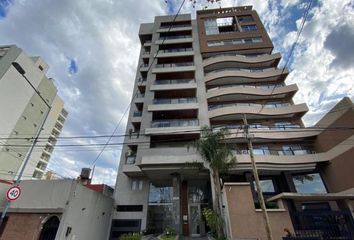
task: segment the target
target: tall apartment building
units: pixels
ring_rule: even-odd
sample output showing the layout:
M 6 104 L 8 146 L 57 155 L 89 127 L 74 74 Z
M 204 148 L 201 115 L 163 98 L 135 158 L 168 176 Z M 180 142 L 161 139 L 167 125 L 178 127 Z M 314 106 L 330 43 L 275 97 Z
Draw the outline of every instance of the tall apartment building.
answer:
M 354 181 L 349 169 L 353 170 L 354 163 L 349 156 L 354 153 L 353 140 L 353 104 L 346 97 L 313 128 L 305 128 L 301 118 L 308 110 L 306 103 L 296 104 L 292 99 L 298 88 L 297 84 L 286 85 L 285 80 L 289 70 L 277 68 L 282 55 L 273 52 L 273 45 L 257 13 L 250 6 L 240 7 L 197 11 L 197 20 L 192 20 L 189 14 L 179 15 L 174 22 L 174 16 L 158 16 L 153 23 L 141 24 L 139 33 L 141 48 L 135 82 L 133 101 L 130 111 L 118 173 L 115 195 L 116 204 L 111 227 L 111 240 L 123 233 L 131 231 L 163 232 L 167 228 L 174 228 L 176 232 L 185 236 L 204 236 L 208 230 L 201 212 L 203 208 L 211 206 L 213 191 L 208 168 L 196 169 L 185 163 L 202 160 L 191 143 L 200 137 L 200 128 L 205 125 L 214 129 L 228 128 L 227 143 L 234 146 L 238 164 L 223 179 L 224 220 L 227 226 L 227 236 L 231 239 L 265 239 L 265 232 L 256 191 L 254 187 L 250 156 L 245 137 L 243 115 L 247 118 L 254 147 L 255 158 L 259 171 L 263 193 L 268 200 L 267 205 L 275 239 L 285 236 L 285 228 L 295 235 L 304 233 L 304 226 L 320 234 L 324 227 L 324 217 L 310 218 L 320 211 L 327 213 L 334 229 L 341 220 L 345 229 L 337 234 L 352 233 L 352 212 L 346 210 L 353 209 L 353 196 Z M 345 131 L 330 131 L 335 127 L 349 128 Z
M 18 174 L 34 138 L 39 130 L 39 127 L 44 120 L 46 113 L 49 109 L 41 98 L 38 96 L 30 85 L 31 83 L 51 107 L 48 117 L 44 125 L 38 142 L 24 171 L 23 179 L 41 179 L 45 171 L 58 136 L 59 136 L 68 113 L 63 107 L 65 102 L 57 95 L 57 89 L 54 84 L 53 80 L 46 76 L 49 66 L 39 57 L 31 57 L 26 55 L 23 50 L 14 45 L 0 46 L 0 132 L 1 136 L 0 145 L 0 179 L 14 180 Z M 25 72 L 24 76 L 12 65 L 16 61 Z M 26 77 L 30 83 L 24 78 Z

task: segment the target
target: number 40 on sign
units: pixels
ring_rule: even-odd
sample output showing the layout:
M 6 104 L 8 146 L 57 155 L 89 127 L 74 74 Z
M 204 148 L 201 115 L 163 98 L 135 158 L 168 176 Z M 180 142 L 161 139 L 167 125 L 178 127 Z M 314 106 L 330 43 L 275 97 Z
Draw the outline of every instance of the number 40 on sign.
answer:
M 21 188 L 18 186 L 11 186 L 13 187 L 9 188 L 6 194 L 6 199 L 9 201 L 14 201 L 18 199 L 20 197 L 21 193 Z

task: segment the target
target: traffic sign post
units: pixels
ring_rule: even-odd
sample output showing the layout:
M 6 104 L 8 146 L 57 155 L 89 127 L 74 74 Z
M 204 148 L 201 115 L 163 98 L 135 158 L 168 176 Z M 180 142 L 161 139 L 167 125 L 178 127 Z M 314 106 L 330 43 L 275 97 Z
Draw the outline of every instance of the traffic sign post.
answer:
M 16 185 L 8 189 L 8 191 L 6 193 L 6 199 L 9 201 L 13 201 L 17 200 L 20 196 L 21 194 L 21 190 L 20 186 Z

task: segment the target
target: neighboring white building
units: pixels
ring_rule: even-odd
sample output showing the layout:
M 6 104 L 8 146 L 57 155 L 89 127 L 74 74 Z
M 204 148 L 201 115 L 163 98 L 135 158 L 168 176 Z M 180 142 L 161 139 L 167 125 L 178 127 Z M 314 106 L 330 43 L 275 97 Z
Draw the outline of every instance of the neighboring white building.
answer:
M 63 127 L 67 114 L 63 107 L 65 102 L 57 95 L 57 90 L 52 80 L 46 76 L 49 66 L 39 57 L 30 57 L 25 54 L 23 50 L 14 45 L 0 46 L 0 136 L 0 179 L 13 180 L 17 176 L 32 142 L 33 138 L 39 130 L 39 127 L 44 119 L 48 108 L 41 98 L 36 93 L 24 77 L 24 75 L 52 108 L 41 132 L 40 140 L 31 156 L 23 175 L 23 179 L 38 179 L 42 178 L 45 171 L 56 141 Z M 12 62 L 18 63 L 26 72 L 23 76 L 13 67 Z
M 108 235 L 107 229 L 109 225 L 111 215 L 114 201 L 111 196 L 113 191 L 106 191 L 107 186 L 103 187 L 102 191 L 90 189 L 89 183 L 86 187 L 80 180 L 25 180 L 20 183 L 22 190 L 20 198 L 14 202 L 12 202 L 7 214 L 0 235 L 0 240 L 31 240 L 35 239 L 68 240 L 90 240 L 107 239 Z M 0 182 L 0 190 L 2 197 L 10 185 Z M 5 200 L 0 200 L 0 210 L 3 210 Z

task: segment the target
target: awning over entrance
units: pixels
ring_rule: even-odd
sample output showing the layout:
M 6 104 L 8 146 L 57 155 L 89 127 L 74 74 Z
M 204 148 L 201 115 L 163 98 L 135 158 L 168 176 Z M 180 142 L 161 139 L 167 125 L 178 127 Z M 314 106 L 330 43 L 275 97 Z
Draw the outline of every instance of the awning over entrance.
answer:
M 275 201 L 279 199 L 289 199 L 303 201 L 325 201 L 346 200 L 354 200 L 354 194 L 344 193 L 298 193 L 288 192 L 284 192 L 267 199 L 268 202 Z

